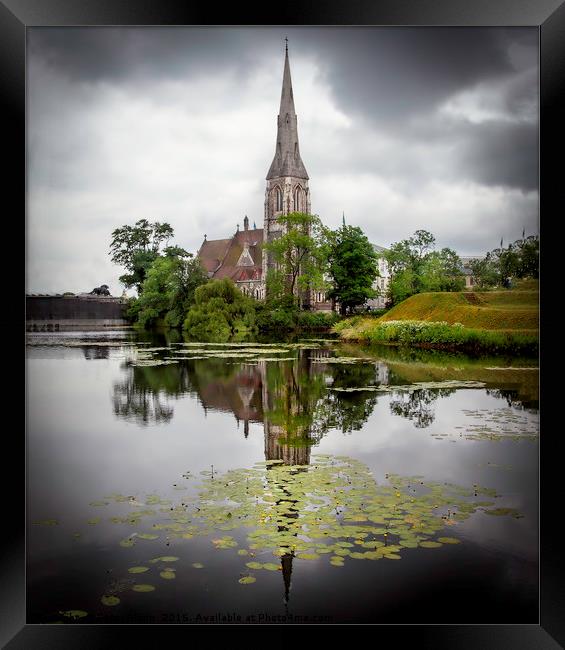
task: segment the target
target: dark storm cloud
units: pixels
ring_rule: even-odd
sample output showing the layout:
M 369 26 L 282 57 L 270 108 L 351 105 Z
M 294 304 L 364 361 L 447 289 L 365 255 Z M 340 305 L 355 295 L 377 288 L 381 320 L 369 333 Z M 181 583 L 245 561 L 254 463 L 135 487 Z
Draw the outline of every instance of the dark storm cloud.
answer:
M 486 123 L 470 129 L 464 142 L 464 146 L 460 148 L 459 161 L 461 168 L 467 171 L 468 176 L 479 183 L 490 186 L 495 185 L 518 188 L 526 191 L 537 190 L 538 186 L 538 132 L 537 125 L 524 124 L 502 124 Z
M 535 30 L 480 28 L 382 28 L 336 31 L 333 38 L 320 39 L 318 46 L 322 68 L 332 87 L 336 102 L 345 108 L 362 114 L 380 125 L 383 121 L 402 122 L 408 117 L 428 112 L 439 106 L 447 98 L 463 89 L 489 79 L 501 79 L 516 72 L 516 68 L 511 59 L 509 49 L 512 44 L 531 49 L 530 65 L 536 64 L 537 35 Z
M 72 79 L 85 82 L 108 81 L 123 81 L 135 77 L 146 77 L 173 78 L 196 74 L 209 75 L 227 66 L 250 72 L 258 61 L 248 35 L 250 30 L 210 28 L 180 28 L 136 27 L 90 28 L 33 28 L 29 30 L 28 45 L 31 56 L 36 56 Z M 268 34 L 263 34 L 264 41 Z

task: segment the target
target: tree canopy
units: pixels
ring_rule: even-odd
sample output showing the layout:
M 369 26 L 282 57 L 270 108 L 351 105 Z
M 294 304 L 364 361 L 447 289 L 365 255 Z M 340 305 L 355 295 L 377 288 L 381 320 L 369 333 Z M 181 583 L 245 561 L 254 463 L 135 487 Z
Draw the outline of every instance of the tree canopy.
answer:
M 127 287 L 135 287 L 140 294 L 148 270 L 156 258 L 160 256 L 160 250 L 174 235 L 174 229 L 167 223 L 158 222 L 150 223 L 145 219 L 140 219 L 133 226 L 125 225 L 113 231 L 109 254 L 113 263 L 124 267 L 127 272 L 118 279 Z
M 424 230 L 417 230 L 412 237 L 393 244 L 384 255 L 389 265 L 391 276 L 389 287 L 389 302 L 395 304 L 417 293 L 425 291 L 460 291 L 464 286 L 464 278 L 461 268 L 461 261 L 456 252 L 448 248 L 444 248 L 439 251 L 435 251 L 435 238 L 432 233 Z
M 379 275 L 377 265 L 378 257 L 372 245 L 359 227 L 349 226 L 344 225 L 337 231 L 327 231 L 328 247 L 328 273 L 331 279 L 332 286 L 328 293 L 329 297 L 340 304 L 340 311 L 344 315 L 377 295 L 373 287 L 374 280 Z
M 532 235 L 515 241 L 505 248 L 501 246 L 488 252 L 483 259 L 472 260 L 469 265 L 473 273 L 476 284 L 479 288 L 485 288 L 497 286 L 504 286 L 510 278 L 539 278 L 539 236 Z
M 208 281 L 207 275 L 202 267 L 198 258 L 178 247 L 168 247 L 165 251 L 165 255 L 157 257 L 148 269 L 139 297 L 130 310 L 130 315 L 136 314 L 138 326 L 147 327 L 155 325 L 158 320 L 162 320 L 164 325 L 171 327 L 181 327 L 187 313 L 194 301 L 195 289 Z
M 324 272 L 326 268 L 327 250 L 321 221 L 318 216 L 299 212 L 292 213 L 278 217 L 278 221 L 284 228 L 283 233 L 272 241 L 264 244 L 264 250 L 271 254 L 277 268 L 269 270 L 267 280 L 267 293 L 268 297 L 287 295 L 296 296 L 300 307 L 307 303 L 306 296 L 309 290 L 325 288 Z

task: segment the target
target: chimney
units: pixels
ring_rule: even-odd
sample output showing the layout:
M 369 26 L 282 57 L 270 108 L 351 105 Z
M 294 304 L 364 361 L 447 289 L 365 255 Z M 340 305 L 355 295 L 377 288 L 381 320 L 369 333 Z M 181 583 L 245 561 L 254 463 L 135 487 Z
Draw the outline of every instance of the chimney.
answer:
M 249 221 L 247 215 L 245 215 L 244 220 L 244 230 L 247 231 L 248 231 L 249 227 Z

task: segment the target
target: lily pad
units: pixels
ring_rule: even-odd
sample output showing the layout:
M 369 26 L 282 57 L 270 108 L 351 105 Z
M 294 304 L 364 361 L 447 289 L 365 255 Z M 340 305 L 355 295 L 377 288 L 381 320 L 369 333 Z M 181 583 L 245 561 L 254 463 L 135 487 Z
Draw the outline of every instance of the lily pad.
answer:
M 113 606 L 117 605 L 121 602 L 119 598 L 115 596 L 109 595 L 105 595 L 101 597 L 101 601 L 103 605 L 109 606 Z
M 160 572 L 160 576 L 165 579 L 174 579 L 176 578 L 175 571 L 167 570 Z
M 155 586 L 148 584 L 137 584 L 132 587 L 133 592 L 134 591 L 139 592 L 150 592 L 155 590 Z
M 250 584 L 256 582 L 256 578 L 252 576 L 246 576 L 241 578 L 237 581 L 241 584 Z
M 128 568 L 128 572 L 134 574 L 143 573 L 149 570 L 149 568 L 148 567 L 140 566 L 136 566 L 134 567 Z
M 262 569 L 263 567 L 262 563 L 254 561 L 252 561 L 246 563 L 246 566 L 252 569 Z
M 440 542 L 443 544 L 459 544 L 461 540 L 451 537 L 438 537 L 438 542 Z

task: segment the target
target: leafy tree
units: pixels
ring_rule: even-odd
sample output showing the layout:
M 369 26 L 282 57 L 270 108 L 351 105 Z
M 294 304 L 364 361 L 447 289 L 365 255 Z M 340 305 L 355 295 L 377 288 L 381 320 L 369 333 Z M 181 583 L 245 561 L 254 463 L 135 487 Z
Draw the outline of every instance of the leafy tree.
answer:
M 475 286 L 480 289 L 483 289 L 494 286 L 499 282 L 499 272 L 496 263 L 496 259 L 489 253 L 487 253 L 486 257 L 482 259 L 470 260 L 469 267 L 473 275 Z
M 501 247 L 489 251 L 483 259 L 471 261 L 470 265 L 476 284 L 480 288 L 486 288 L 504 285 L 510 277 L 525 278 L 539 278 L 539 239 L 536 235 L 514 241 L 505 248 Z
M 267 283 L 272 287 L 278 287 L 283 294 L 296 296 L 300 307 L 305 303 L 304 294 L 311 289 L 325 289 L 324 273 L 327 256 L 327 248 L 324 241 L 321 221 L 318 216 L 299 212 L 294 212 L 277 218 L 284 228 L 283 234 L 271 242 L 265 244 L 264 249 L 271 253 L 277 268 L 268 273 Z
M 183 325 L 184 329 L 192 336 L 205 340 L 225 341 L 235 333 L 239 333 L 255 329 L 255 300 L 243 294 L 229 278 L 218 280 L 212 280 L 196 289 L 194 293 L 194 304 L 189 310 Z
M 120 282 L 129 288 L 135 286 L 140 294 L 143 283 L 150 267 L 156 258 L 160 256 L 160 247 L 173 237 L 175 230 L 167 223 L 154 222 L 150 223 L 145 219 L 141 219 L 133 226 L 125 225 L 113 231 L 109 254 L 113 262 L 124 267 L 128 272 L 120 277 Z
M 375 297 L 377 293 L 372 286 L 375 279 L 379 274 L 377 264 L 378 257 L 373 247 L 363 232 L 359 227 L 349 226 L 343 225 L 338 231 L 327 231 L 329 265 L 328 272 L 332 282 L 332 287 L 328 293 L 329 297 L 339 303 L 341 314 L 351 313 L 356 307 L 363 304 L 369 299 Z
M 155 324 L 158 319 L 164 319 L 164 324 L 170 327 L 181 327 L 190 307 L 194 302 L 194 295 L 196 288 L 207 282 L 208 278 L 198 258 L 178 247 L 169 247 L 165 249 L 165 256 L 156 257 L 148 271 L 142 286 L 142 290 L 135 306 L 138 324 L 146 328 Z
M 389 299 L 394 305 L 412 295 L 425 291 L 460 291 L 464 286 L 464 277 L 461 270 L 461 260 L 452 249 L 444 248 L 440 251 L 434 251 L 435 243 L 435 237 L 426 230 L 417 230 L 412 237 L 394 244 L 384 254 L 392 276 L 389 285 Z
M 428 253 L 422 261 L 421 270 L 421 285 L 422 291 L 461 291 L 464 287 L 464 278 L 461 268 L 461 261 L 456 252 L 448 248 L 444 248 L 440 251 L 433 251 Z

